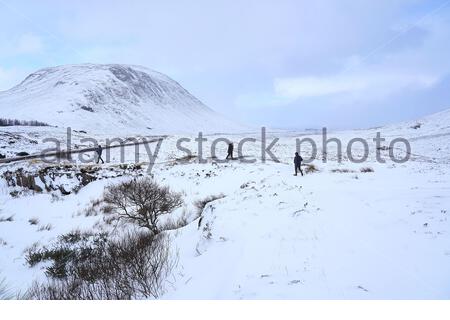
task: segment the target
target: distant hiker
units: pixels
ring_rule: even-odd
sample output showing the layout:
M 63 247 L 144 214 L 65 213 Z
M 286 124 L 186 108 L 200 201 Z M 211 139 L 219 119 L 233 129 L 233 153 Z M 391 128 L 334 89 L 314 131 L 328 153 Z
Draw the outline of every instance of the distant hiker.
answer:
M 298 169 L 303 177 L 303 173 L 301 167 L 301 163 L 303 160 L 303 159 L 299 154 L 297 151 L 295 154 L 294 160 L 295 170 L 295 176 L 297 176 L 297 175 Z
M 103 165 L 104 163 L 104 161 L 101 156 L 102 154 L 102 147 L 103 146 L 99 145 L 98 146 L 95 151 L 96 151 L 97 155 L 97 163 L 96 161 L 97 165 L 101 159 L 102 163 Z
M 226 159 L 229 159 L 231 157 L 232 160 L 233 158 L 233 151 L 234 147 L 233 143 L 229 143 L 228 148 L 228 153 Z

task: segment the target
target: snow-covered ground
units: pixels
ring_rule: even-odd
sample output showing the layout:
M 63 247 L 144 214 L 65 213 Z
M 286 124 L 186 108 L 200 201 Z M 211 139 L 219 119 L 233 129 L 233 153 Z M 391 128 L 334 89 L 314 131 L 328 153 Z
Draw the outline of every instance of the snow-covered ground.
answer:
M 178 256 L 178 262 L 166 284 L 165 299 L 267 299 L 301 299 L 322 298 L 345 299 L 446 299 L 450 298 L 450 154 L 448 142 L 449 122 L 421 121 L 421 128 L 411 128 L 415 123 L 377 129 L 327 133 L 329 138 L 338 137 L 345 147 L 352 138 L 359 137 L 368 140 L 370 153 L 367 161 L 360 164 L 350 162 L 345 154 L 340 164 L 337 160 L 335 143 L 329 143 L 327 164 L 322 161 L 322 135 L 309 135 L 319 146 L 318 154 L 313 163 L 318 171 L 294 177 L 292 160 L 296 147 L 295 137 L 306 138 L 301 132 L 268 133 L 268 145 L 275 136 L 280 139 L 272 150 L 281 162 L 267 160 L 264 164 L 260 159 L 260 133 L 209 136 L 203 147 L 207 163 L 197 163 L 195 158 L 188 161 L 179 160 L 186 155 L 175 147 L 178 136 L 170 136 L 164 140 L 152 173 L 156 180 L 183 194 L 185 206 L 175 211 L 174 216 L 184 215 L 190 223 L 181 229 L 170 231 L 173 254 Z M 43 278 L 43 266 L 27 267 L 23 252 L 34 243 L 48 244 L 61 234 L 77 228 L 88 229 L 101 225 L 102 216 L 86 216 L 85 211 L 95 199 L 101 197 L 105 185 L 127 179 L 127 174 L 121 176 L 105 174 L 117 169 L 120 157 L 115 153 L 111 163 L 100 166 L 105 178 L 91 182 L 76 193 L 63 196 L 57 191 L 37 193 L 29 191 L 13 197 L 5 179 L 0 179 L 0 219 L 5 219 L 0 224 L 0 272 L 14 290 L 25 290 L 33 280 Z M 233 160 L 223 163 L 209 157 L 209 148 L 213 138 L 227 137 L 237 144 L 243 137 L 255 137 L 257 142 L 245 144 L 243 152 L 246 160 L 257 156 L 256 164 Z M 405 163 L 395 163 L 389 159 L 389 149 L 380 151 L 385 163 L 376 162 L 376 147 L 373 141 L 378 130 L 388 140 L 381 145 L 388 147 L 393 138 L 403 137 L 411 140 L 411 159 Z M 1 173 L 18 169 L 33 170 L 46 165 L 37 161 L 1 165 Z M 220 194 L 224 197 L 207 205 L 199 222 L 193 203 L 206 197 Z M 395 157 L 405 156 L 405 147 L 399 143 L 393 150 Z M 136 151 L 131 147 L 126 149 L 126 162 L 132 162 Z M 220 159 L 226 156 L 226 144 L 220 143 L 217 152 Z M 305 159 L 313 152 L 306 142 L 301 151 Z M 353 156 L 363 154 L 360 144 L 354 143 Z M 26 151 L 39 150 L 41 144 L 29 144 Z M 145 148 L 140 146 L 141 161 L 146 162 Z M 186 144 L 197 154 L 197 145 L 192 141 Z M 64 184 L 70 186 L 74 177 L 68 175 Z M 75 164 L 73 170 L 85 168 L 87 164 Z M 372 168 L 373 172 L 361 172 L 361 168 Z M 33 225 L 28 221 L 36 217 L 39 222 Z M 57 136 L 65 136 L 62 130 Z

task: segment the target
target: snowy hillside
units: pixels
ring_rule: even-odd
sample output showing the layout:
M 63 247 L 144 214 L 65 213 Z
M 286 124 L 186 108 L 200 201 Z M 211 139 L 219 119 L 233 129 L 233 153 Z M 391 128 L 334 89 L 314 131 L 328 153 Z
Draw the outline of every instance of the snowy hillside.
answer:
M 450 133 L 450 109 L 446 109 L 446 110 L 426 116 L 422 118 L 415 120 L 411 121 L 407 121 L 386 126 L 382 128 L 384 132 L 390 132 L 407 135 L 411 137 L 414 136 L 420 136 L 441 134 L 445 134 Z
M 184 204 L 162 220 L 160 225 L 170 240 L 170 251 L 175 262 L 158 298 L 169 299 L 401 299 L 450 299 L 450 255 L 450 148 L 448 143 L 450 110 L 415 121 L 373 129 L 329 133 L 329 138 L 340 138 L 344 147 L 354 138 L 361 138 L 368 142 L 369 153 L 365 163 L 353 163 L 345 153 L 340 163 L 337 159 L 336 143 L 331 143 L 327 150 L 328 162 L 322 162 L 322 135 L 308 134 L 318 147 L 315 156 L 310 144 L 304 144 L 301 153 L 304 158 L 313 157 L 312 167 L 304 166 L 305 176 L 293 176 L 293 154 L 296 149 L 296 138 L 305 138 L 304 133 L 286 132 L 268 132 L 268 140 L 280 138 L 272 150 L 279 162 L 260 160 L 262 138 L 257 134 L 211 135 L 203 147 L 205 163 L 197 162 L 197 146 L 193 140 L 185 144 L 194 154 L 190 157 L 176 148 L 177 134 L 165 137 L 151 174 L 156 183 L 168 186 L 182 195 Z M 0 275 L 14 292 L 25 292 L 35 280 L 42 282 L 47 280 L 48 261 L 30 265 L 28 253 L 54 247 L 62 236 L 78 231 L 96 234 L 107 232 L 112 236 L 121 236 L 127 229 L 117 228 L 109 222 L 107 213 L 101 210 L 105 187 L 145 175 L 149 159 L 142 145 L 137 153 L 134 146 L 126 148 L 124 164 L 118 149 L 111 151 L 110 163 L 100 165 L 63 160 L 61 164 L 51 165 L 35 159 L 0 165 Z M 0 151 L 10 158 L 20 151 L 33 153 L 46 147 L 42 139 L 49 136 L 64 140 L 64 129 L 48 127 L 6 127 L 0 130 Z M 256 138 L 244 146 L 242 159 L 259 159 L 254 163 L 233 160 L 220 162 L 227 155 L 227 144 L 219 143 L 216 160 L 209 152 L 213 138 L 226 138 L 236 143 L 245 138 Z M 410 160 L 404 163 L 395 163 L 389 154 L 401 159 L 406 153 L 403 144 L 388 147 L 395 138 L 406 138 L 411 144 Z M 361 157 L 364 152 L 360 143 L 355 143 L 352 151 L 353 157 Z M 75 132 L 73 142 L 81 147 L 85 133 Z M 378 131 L 385 140 L 378 150 L 373 139 Z M 140 163 L 134 163 L 136 154 L 140 155 Z M 97 136 L 103 141 L 107 134 Z M 385 162 L 377 161 L 379 155 Z
M 224 118 L 206 106 L 176 82 L 164 74 L 139 66 L 121 65 L 113 64 L 109 65 L 83 64 L 62 66 L 43 69 L 31 74 L 21 83 L 8 91 L 0 92 L 0 118 L 6 118 L 24 120 L 36 120 L 56 126 L 73 128 L 90 132 L 136 132 L 148 134 L 157 133 L 175 133 L 204 131 L 209 132 L 233 132 L 243 127 Z
M 448 141 L 450 134 L 450 109 L 449 109 L 423 117 L 416 120 L 403 122 L 369 130 L 369 132 L 373 132 L 373 134 L 378 131 L 382 132 L 384 136 L 392 139 L 396 137 L 409 139 L 408 140 L 412 148 L 412 154 L 419 157 L 426 158 L 430 161 L 450 161 L 450 145 Z

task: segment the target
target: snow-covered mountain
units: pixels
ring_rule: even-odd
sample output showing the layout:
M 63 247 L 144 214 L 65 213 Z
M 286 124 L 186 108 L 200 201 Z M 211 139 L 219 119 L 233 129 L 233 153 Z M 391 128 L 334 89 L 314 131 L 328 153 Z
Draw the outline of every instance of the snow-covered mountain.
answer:
M 177 133 L 202 131 L 209 132 L 231 132 L 244 129 L 242 126 L 223 117 L 206 106 L 175 81 L 163 74 L 141 66 L 112 64 L 79 64 L 45 68 L 31 74 L 20 84 L 7 91 L 0 92 L 0 118 L 41 121 L 51 125 L 89 131 L 141 133 Z

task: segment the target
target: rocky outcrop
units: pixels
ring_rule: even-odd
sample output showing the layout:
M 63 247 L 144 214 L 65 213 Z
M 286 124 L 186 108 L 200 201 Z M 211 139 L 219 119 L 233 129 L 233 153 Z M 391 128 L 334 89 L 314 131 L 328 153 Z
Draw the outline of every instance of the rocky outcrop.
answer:
M 114 178 L 125 175 L 134 176 L 140 176 L 144 174 L 142 166 L 138 164 L 120 164 L 122 165 L 109 167 L 91 166 L 82 167 L 70 165 L 60 166 L 50 166 L 33 171 L 26 170 L 23 168 L 16 169 L 15 171 L 5 171 L 1 176 L 6 182 L 8 187 L 12 189 L 11 194 L 17 196 L 21 192 L 29 190 L 39 193 L 46 192 L 50 193 L 57 192 L 64 196 L 78 191 L 92 182 L 96 180 Z

